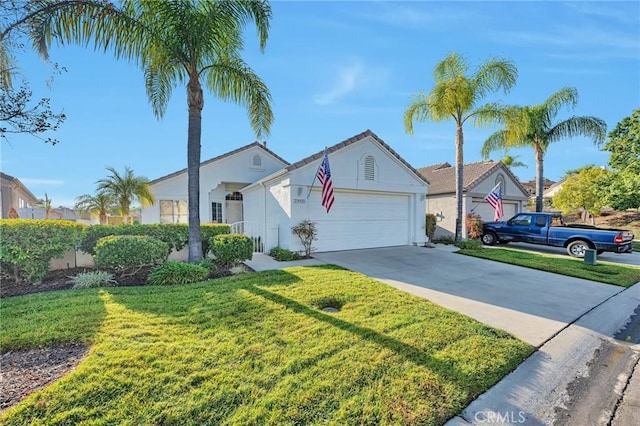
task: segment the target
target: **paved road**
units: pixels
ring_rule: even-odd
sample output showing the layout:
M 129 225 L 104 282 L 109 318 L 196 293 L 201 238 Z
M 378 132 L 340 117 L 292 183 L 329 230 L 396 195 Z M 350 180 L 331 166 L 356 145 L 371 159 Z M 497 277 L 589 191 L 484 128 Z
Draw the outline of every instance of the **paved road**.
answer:
M 597 256 L 598 260 L 636 266 L 640 266 L 640 252 L 636 252 L 621 254 L 607 252 Z M 541 253 L 552 254 L 563 256 L 568 256 L 565 248 L 530 244 L 524 243 L 511 243 L 501 247 L 505 247 Z

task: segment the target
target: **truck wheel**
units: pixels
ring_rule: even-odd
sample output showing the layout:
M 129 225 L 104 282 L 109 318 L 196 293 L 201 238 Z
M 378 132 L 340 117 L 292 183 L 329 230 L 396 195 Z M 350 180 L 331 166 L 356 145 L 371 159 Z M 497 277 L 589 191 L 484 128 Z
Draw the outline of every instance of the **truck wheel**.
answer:
M 578 258 L 584 258 L 586 250 L 591 248 L 589 244 L 583 240 L 574 240 L 567 245 L 567 252 L 570 256 Z
M 484 234 L 483 234 L 481 238 L 483 244 L 488 245 L 493 245 L 497 243 L 498 239 L 496 234 L 492 232 L 488 232 Z

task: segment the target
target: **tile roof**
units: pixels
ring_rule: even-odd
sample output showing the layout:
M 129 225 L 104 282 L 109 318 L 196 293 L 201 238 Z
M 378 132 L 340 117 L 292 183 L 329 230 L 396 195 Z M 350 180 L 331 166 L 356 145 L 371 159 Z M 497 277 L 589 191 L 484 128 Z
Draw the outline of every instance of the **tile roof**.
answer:
M 391 154 L 410 170 L 421 180 L 428 184 L 430 183 L 427 177 L 421 174 L 395 151 L 374 133 L 368 129 L 363 132 L 328 148 L 327 149 L 328 153 L 330 154 L 359 141 L 367 137 L 371 137 L 382 146 Z M 322 158 L 324 154 L 324 149 L 314 154 L 292 164 L 285 168 L 289 172 L 290 172 L 306 165 Z
M 433 195 L 451 193 L 455 193 L 455 182 L 456 174 L 455 167 L 448 163 L 440 163 L 433 165 L 420 168 L 417 171 L 432 183 L 429 187 L 428 195 Z M 511 177 L 524 194 L 528 195 L 520 183 L 517 177 L 500 161 L 495 161 L 489 160 L 464 165 L 463 188 L 464 192 L 475 186 L 497 169 L 500 168 Z
M 257 147 L 262 149 L 286 165 L 290 163 L 282 158 L 266 147 L 266 145 L 256 141 L 252 143 L 207 160 L 200 163 L 200 167 L 212 163 L 241 152 L 249 149 L 253 147 Z M 148 183 L 155 184 L 167 179 L 177 176 L 188 171 L 187 167 L 180 170 L 153 180 Z

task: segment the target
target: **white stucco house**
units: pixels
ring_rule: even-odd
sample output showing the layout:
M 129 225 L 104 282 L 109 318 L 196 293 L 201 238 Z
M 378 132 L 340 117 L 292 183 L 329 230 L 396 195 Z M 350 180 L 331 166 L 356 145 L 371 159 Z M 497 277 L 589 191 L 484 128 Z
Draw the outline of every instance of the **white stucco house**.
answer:
M 209 219 L 227 223 L 237 223 L 232 228 L 260 240 L 259 250 L 267 251 L 276 246 L 296 251 L 302 250 L 302 245 L 290 229 L 307 218 L 317 224 L 318 239 L 314 244 L 315 251 L 326 251 L 420 244 L 425 243 L 424 215 L 428 180 L 371 131 L 367 131 L 327 148 L 333 183 L 335 201 L 329 213 L 322 207 L 320 199 L 321 187 L 315 177 L 324 154 L 323 150 L 292 164 L 286 162 L 260 144 L 252 144 L 202 163 L 201 176 L 201 204 L 206 201 L 207 207 L 201 207 L 201 220 Z M 151 182 L 151 188 L 158 201 L 155 206 L 143 210 L 143 223 L 168 222 L 168 214 L 160 213 L 164 208 L 168 213 L 170 204 L 179 214 L 175 221 L 186 222 L 186 205 L 162 203 L 162 200 L 177 201 L 187 199 L 186 169 Z M 253 167 L 252 158 L 256 155 L 262 155 L 262 172 L 253 174 L 241 169 Z M 222 213 L 216 213 L 217 203 L 222 203 Z M 229 205 L 230 201 L 240 202 L 237 206 Z M 204 172 L 208 165 L 211 172 Z
M 483 161 L 464 165 L 463 200 L 463 211 L 465 216 L 472 212 L 480 216 L 483 221 L 489 222 L 494 220 L 494 209 L 483 199 L 498 183 L 502 183 L 503 214 L 502 220 L 506 220 L 518 213 L 526 210 L 526 205 L 529 194 L 523 187 L 517 177 L 500 161 Z M 435 237 L 450 236 L 455 236 L 456 213 L 457 209 L 455 194 L 455 167 L 448 163 L 443 163 L 420 168 L 417 171 L 430 182 L 425 212 L 435 214 L 438 222 Z M 463 238 L 466 238 L 466 229 L 463 221 Z
M 240 148 L 202 162 L 200 168 L 200 217 L 201 223 L 213 222 L 218 223 L 233 223 L 243 221 L 243 204 L 240 190 L 250 184 L 281 169 L 289 164 L 262 144 L 255 142 Z M 151 181 L 150 188 L 157 202 L 153 205 L 142 209 L 142 223 L 188 223 L 187 208 L 187 168 L 178 171 Z

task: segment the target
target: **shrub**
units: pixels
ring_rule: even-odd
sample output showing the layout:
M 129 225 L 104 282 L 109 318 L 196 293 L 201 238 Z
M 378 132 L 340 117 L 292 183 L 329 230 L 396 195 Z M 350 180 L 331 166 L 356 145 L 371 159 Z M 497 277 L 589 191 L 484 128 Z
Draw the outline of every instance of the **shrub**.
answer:
M 75 249 L 82 238 L 85 226 L 79 223 L 63 220 L 7 219 L 9 220 L 0 220 L 0 262 L 11 270 L 17 282 L 39 282 L 49 270 L 51 259 L 62 257 L 66 251 Z
M 92 271 L 88 272 L 81 273 L 75 276 L 70 277 L 70 279 L 73 284 L 73 289 L 82 289 L 106 286 L 110 284 L 114 284 L 118 283 L 114 279 L 114 275 L 108 272 L 104 271 Z
M 206 257 L 209 252 L 212 251 L 212 247 L 211 243 L 214 237 L 218 235 L 230 234 L 231 230 L 230 225 L 226 224 L 201 224 L 201 235 L 203 255 Z
M 297 225 L 292 228 L 292 232 L 299 238 L 304 248 L 305 254 L 307 258 L 311 256 L 312 248 L 313 241 L 317 241 L 317 232 L 316 223 L 311 221 L 307 219 L 308 220 L 304 220 Z
M 461 249 L 470 250 L 479 250 L 483 248 L 481 242 L 477 240 L 469 239 L 465 240 L 462 240 L 455 245 Z
M 217 267 L 211 258 L 203 258 L 200 262 L 196 263 L 198 265 L 206 268 L 210 271 L 217 271 Z
M 436 227 L 437 219 L 435 215 L 430 213 L 426 213 L 425 224 L 425 233 L 429 240 L 429 242 L 432 242 L 436 229 Z
M 216 235 L 211 243 L 213 253 L 215 256 L 218 263 L 224 267 L 231 267 L 243 261 L 251 259 L 253 254 L 253 242 L 251 238 L 242 234 L 231 234 L 227 235 Z
M 147 279 L 147 283 L 151 285 L 181 285 L 203 281 L 208 278 L 210 271 L 207 267 L 201 265 L 175 261 L 169 261 L 156 267 L 150 272 Z
M 123 236 L 109 236 L 101 238 L 96 245 L 94 258 L 97 267 L 122 271 L 131 270 L 145 266 L 150 266 L 163 262 L 167 257 L 169 253 L 169 248 L 168 244 L 155 238 L 144 236 L 121 235 Z
M 455 238 L 452 236 L 442 236 L 433 240 L 434 243 L 447 244 L 455 244 Z
M 188 225 L 184 224 L 154 224 L 132 225 L 124 224 L 122 225 L 96 225 L 88 227 L 87 231 L 79 247 L 80 250 L 93 255 L 95 254 L 95 247 L 98 240 L 106 236 L 119 235 L 140 235 L 153 237 L 168 244 L 170 249 L 178 251 L 185 247 L 188 241 Z M 201 227 L 201 235 L 203 251 L 204 256 L 210 251 L 209 242 L 215 235 L 226 234 L 230 234 L 230 226 L 227 224 L 203 224 Z
M 283 248 L 279 247 L 275 247 L 270 250 L 269 255 L 273 258 L 278 261 L 289 261 L 301 259 L 299 254 Z
M 465 222 L 466 222 L 467 232 L 468 237 L 472 239 L 478 240 L 482 236 L 483 230 L 483 224 L 482 220 L 480 216 L 476 214 L 471 213 L 467 214 Z

